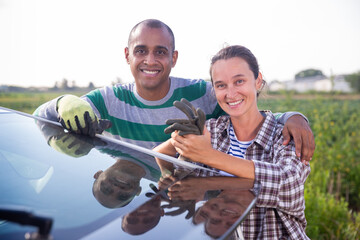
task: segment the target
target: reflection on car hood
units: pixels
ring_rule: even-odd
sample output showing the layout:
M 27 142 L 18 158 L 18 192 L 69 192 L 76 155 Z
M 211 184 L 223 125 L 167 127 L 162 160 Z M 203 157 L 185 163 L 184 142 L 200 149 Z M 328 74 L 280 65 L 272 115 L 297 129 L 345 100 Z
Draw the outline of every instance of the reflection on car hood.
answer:
M 30 118 L 6 111 L 0 111 L 0 217 L 4 219 L 9 215 L 1 214 L 1 210 L 23 211 L 38 216 L 53 219 L 53 224 L 50 234 L 54 239 L 131 239 L 141 236 L 142 239 L 179 239 L 208 239 L 227 236 L 240 222 L 246 213 L 255 204 L 256 194 L 247 190 L 254 185 L 237 178 L 219 177 L 219 189 L 205 189 L 206 181 L 214 181 L 213 177 L 200 179 L 192 173 L 191 169 L 182 168 L 176 172 L 176 176 L 162 177 L 159 165 L 152 156 L 111 142 L 67 133 L 62 128 L 43 123 Z M 0 239 L 24 239 L 25 233 L 38 231 L 36 227 L 0 220 Z M 216 232 L 204 226 L 211 226 L 209 214 L 218 214 L 205 212 L 214 204 L 224 206 L 218 213 L 232 217 L 233 227 Z M 179 198 L 170 199 L 168 194 L 174 192 L 169 186 L 183 187 L 184 183 L 192 187 L 185 191 L 180 191 Z M 240 196 L 247 196 L 246 200 L 235 198 L 237 190 Z M 70 145 L 72 152 L 62 147 Z M 232 202 L 226 195 L 232 196 Z

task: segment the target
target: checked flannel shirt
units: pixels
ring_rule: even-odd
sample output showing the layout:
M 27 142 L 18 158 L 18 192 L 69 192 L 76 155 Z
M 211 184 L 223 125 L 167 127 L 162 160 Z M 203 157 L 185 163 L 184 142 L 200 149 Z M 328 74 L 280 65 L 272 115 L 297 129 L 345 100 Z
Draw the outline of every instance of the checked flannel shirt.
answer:
M 270 111 L 263 111 L 266 117 L 262 126 L 253 142 L 247 149 L 245 155 L 245 159 L 252 160 L 255 165 L 255 180 L 260 182 L 261 188 L 256 205 L 251 211 L 248 216 L 240 226 L 245 239 L 309 239 L 305 232 L 306 223 L 305 214 L 304 186 L 306 179 L 310 172 L 310 166 L 302 163 L 296 156 L 294 142 L 292 141 L 286 146 L 282 145 L 283 140 L 282 133 L 283 125 L 279 124 Z M 217 119 L 211 119 L 207 121 L 207 127 L 211 134 L 211 140 L 213 148 L 223 152 L 228 153 L 230 146 L 230 139 L 228 132 L 230 121 L 229 116 L 222 116 Z

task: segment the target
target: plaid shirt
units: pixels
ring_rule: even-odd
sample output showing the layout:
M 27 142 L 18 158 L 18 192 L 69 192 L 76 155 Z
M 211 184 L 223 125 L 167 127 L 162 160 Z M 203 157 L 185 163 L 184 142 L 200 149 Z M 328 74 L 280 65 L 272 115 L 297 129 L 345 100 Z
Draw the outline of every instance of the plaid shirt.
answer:
M 309 239 L 306 235 L 305 231 L 306 223 L 305 215 L 304 184 L 306 179 L 310 172 L 310 167 L 303 164 L 296 156 L 294 142 L 292 141 L 286 146 L 282 145 L 283 140 L 282 133 L 283 125 L 279 124 L 270 111 L 265 111 L 266 118 L 253 143 L 246 149 L 245 158 L 253 161 L 255 165 L 255 180 L 260 182 L 261 188 L 256 205 L 241 225 L 242 232 L 245 239 Z M 222 116 L 217 119 L 211 119 L 207 121 L 207 127 L 211 134 L 211 140 L 213 148 L 223 152 L 228 153 L 230 146 L 230 139 L 228 132 L 230 121 L 229 116 Z

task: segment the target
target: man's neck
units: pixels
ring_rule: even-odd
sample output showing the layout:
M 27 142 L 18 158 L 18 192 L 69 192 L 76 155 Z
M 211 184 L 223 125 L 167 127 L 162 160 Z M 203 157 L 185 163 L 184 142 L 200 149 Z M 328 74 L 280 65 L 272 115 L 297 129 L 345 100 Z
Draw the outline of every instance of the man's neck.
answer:
M 170 89 L 171 82 L 170 77 L 166 84 L 164 84 L 153 88 L 149 88 L 139 87 L 136 83 L 136 90 L 139 96 L 144 99 L 148 101 L 156 101 L 160 100 L 165 97 L 168 93 Z

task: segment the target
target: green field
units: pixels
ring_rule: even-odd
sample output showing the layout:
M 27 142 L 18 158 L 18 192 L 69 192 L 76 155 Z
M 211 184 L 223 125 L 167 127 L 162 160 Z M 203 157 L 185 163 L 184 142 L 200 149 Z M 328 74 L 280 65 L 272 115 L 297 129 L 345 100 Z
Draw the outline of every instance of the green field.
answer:
M 29 113 L 33 113 L 34 110 L 40 105 L 58 96 L 65 94 L 65 92 L 60 92 L 54 91 L 56 92 L 49 92 L 51 93 L 45 92 L 23 92 L 19 93 L 11 92 L 0 92 L 0 106 L 13 109 L 24 112 Z M 80 96 L 87 92 L 72 92 L 70 93 L 79 96 Z
M 311 162 L 311 172 L 305 186 L 306 210 L 306 217 L 308 221 L 307 233 L 311 239 L 360 239 L 360 213 L 360 173 L 360 97 L 352 95 L 346 96 L 307 95 L 303 96 L 289 94 L 285 95 L 269 95 L 259 99 L 260 109 L 269 109 L 274 112 L 298 111 L 306 115 L 309 120 L 315 137 L 316 147 L 315 153 Z M 6 107 L 30 113 L 34 111 L 37 106 L 61 94 L 58 92 L 53 93 L 0 93 L 0 106 Z M 80 96 L 83 92 L 73 93 Z

